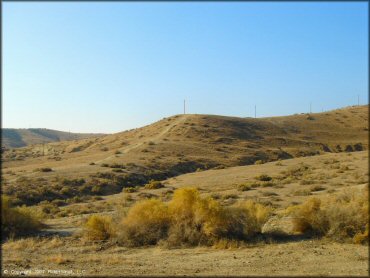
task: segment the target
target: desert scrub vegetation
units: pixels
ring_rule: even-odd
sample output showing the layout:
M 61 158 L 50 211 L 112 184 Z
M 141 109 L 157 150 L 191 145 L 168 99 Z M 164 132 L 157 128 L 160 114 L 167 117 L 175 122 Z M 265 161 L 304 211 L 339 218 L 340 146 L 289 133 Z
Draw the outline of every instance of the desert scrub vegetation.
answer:
M 2 250 L 11 251 L 17 251 L 26 249 L 29 250 L 33 251 L 42 248 L 50 249 L 52 248 L 56 248 L 64 245 L 64 243 L 63 239 L 57 236 L 55 237 L 31 237 L 23 238 L 25 237 L 14 239 L 16 238 L 11 238 L 2 244 Z
M 52 263 L 60 265 L 69 263 L 70 262 L 72 261 L 66 257 L 66 256 L 62 254 L 57 254 L 59 255 L 53 255 L 48 257 L 46 260 L 47 263 Z
M 253 189 L 259 186 L 255 184 L 257 183 L 245 183 L 237 185 L 237 189 L 240 191 L 248 191 Z
M 28 206 L 37 204 L 43 201 L 47 201 L 51 202 L 54 200 L 67 200 L 73 202 L 77 201 L 77 198 L 84 199 L 88 197 L 88 195 L 95 195 L 91 191 L 93 185 L 90 183 L 82 179 L 74 179 L 72 180 L 56 178 L 53 180 L 48 180 L 41 178 L 30 178 L 22 177 L 10 184 L 4 184 L 3 189 L 2 187 L 4 193 L 12 198 L 17 205 L 26 205 Z
M 273 178 L 265 174 L 262 174 L 258 176 L 254 179 L 261 181 L 271 181 L 272 179 Z
M 119 238 L 120 242 L 130 246 L 140 246 L 156 244 L 159 240 L 164 239 L 168 230 L 170 222 L 170 218 L 167 207 L 164 203 L 159 200 L 153 199 L 140 201 L 133 206 L 129 211 L 126 217 L 124 217 L 120 224 L 121 228 Z
M 43 201 L 47 201 L 51 202 L 56 199 L 65 200 L 69 203 L 80 202 L 85 200 L 94 196 L 110 195 L 122 192 L 123 188 L 129 187 L 133 187 L 146 184 L 149 180 L 149 178 L 143 174 L 131 173 L 126 173 L 118 174 L 110 172 L 98 172 L 85 179 L 69 179 L 58 177 L 52 179 L 36 178 L 20 177 L 11 183 L 2 181 L 2 189 L 4 194 L 11 197 L 17 205 L 25 205 L 29 206 L 37 204 Z
M 303 179 L 301 180 L 300 180 L 299 184 L 302 185 L 308 185 L 315 184 L 316 182 L 315 180 L 309 179 Z
M 237 185 L 237 189 L 240 191 L 247 191 L 251 190 L 255 188 L 262 187 L 273 187 L 277 185 L 276 183 L 270 180 L 268 181 L 256 181 L 248 182 L 241 184 Z
M 125 165 L 116 163 L 108 164 L 104 163 L 105 166 L 103 167 L 107 167 L 119 169 L 125 169 L 126 167 Z
M 293 196 L 306 196 L 311 195 L 311 190 L 306 188 L 307 189 L 302 189 L 292 190 L 291 193 Z
M 126 187 L 128 188 L 123 188 L 123 192 L 128 193 L 133 193 L 138 191 L 138 187 Z
M 296 166 L 289 167 L 286 171 L 283 171 L 282 170 L 280 179 L 284 179 L 289 178 L 298 179 L 307 174 L 312 172 L 312 167 L 311 167 L 308 165 L 302 163 Z
M 88 219 L 84 226 L 84 232 L 83 234 L 87 239 L 92 240 L 105 240 L 114 237 L 115 233 L 114 229 L 114 225 L 112 225 L 112 218 L 108 216 L 95 215 L 91 215 Z
M 230 241 L 234 240 L 241 241 L 246 241 L 254 239 L 261 231 L 262 227 L 272 213 L 272 208 L 254 202 L 250 200 L 238 203 L 232 206 L 224 206 L 218 201 L 210 197 L 201 197 L 197 189 L 193 188 L 184 188 L 175 190 L 171 201 L 167 202 L 152 198 L 135 203 L 124 215 L 121 219 L 114 223 L 109 222 L 108 227 L 113 225 L 112 229 L 117 231 L 117 239 L 120 244 L 127 246 L 142 246 L 160 244 L 167 246 L 184 246 L 213 245 L 223 240 Z M 101 224 L 93 224 L 94 230 L 103 231 L 104 236 L 100 236 L 100 238 L 112 238 L 111 234 L 105 231 L 111 229 Z
M 1 195 L 1 205 L 2 215 L 1 213 L 2 221 L 2 233 L 5 238 L 10 237 L 14 237 L 23 236 L 31 234 L 38 232 L 42 225 L 38 218 L 32 213 L 32 211 L 25 207 L 14 207 L 10 198 L 7 196 Z
M 41 167 L 43 168 L 38 168 L 33 171 L 37 172 L 52 172 L 53 171 L 52 168 L 48 167 Z
M 321 191 L 326 190 L 326 187 L 325 187 L 321 185 L 313 185 L 310 187 L 310 191 L 313 192 Z
M 317 236 L 324 236 L 339 241 L 351 241 L 357 243 L 364 243 L 368 242 L 368 224 L 369 220 L 368 207 L 368 189 L 366 188 L 353 192 L 346 190 L 340 194 L 320 199 L 316 197 L 312 197 L 302 204 L 286 208 L 286 213 L 294 217 L 294 228 L 297 232 L 309 234 Z
M 147 189 L 157 189 L 162 188 L 165 186 L 159 181 L 152 180 L 147 184 L 146 184 L 144 188 Z

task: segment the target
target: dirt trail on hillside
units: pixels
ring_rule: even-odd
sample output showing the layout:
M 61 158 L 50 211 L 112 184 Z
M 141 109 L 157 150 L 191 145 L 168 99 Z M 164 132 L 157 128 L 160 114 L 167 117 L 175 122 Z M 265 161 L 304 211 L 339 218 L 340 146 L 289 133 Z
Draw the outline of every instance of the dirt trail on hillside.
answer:
M 147 143 L 146 139 L 147 140 L 152 141 L 150 142 L 156 143 L 160 140 L 173 128 L 177 125 L 181 123 L 186 121 L 187 118 L 188 120 L 189 115 L 181 115 L 173 121 L 165 128 L 161 132 L 156 135 L 151 137 L 147 137 L 139 142 L 132 144 L 129 145 L 118 150 L 123 154 L 126 154 L 131 151 L 136 149 Z M 95 163 L 99 163 L 110 160 L 111 159 L 115 157 L 115 154 L 104 159 L 95 162 Z
M 172 129 L 179 124 L 186 121 L 186 119 L 190 116 L 188 115 L 182 115 L 173 121 L 165 128 L 161 132 L 154 136 L 145 139 L 148 139 L 153 142 L 156 143 L 161 139 Z M 147 141 L 143 141 L 138 143 L 137 143 L 127 147 L 123 149 L 122 150 L 123 153 L 126 153 L 143 145 Z

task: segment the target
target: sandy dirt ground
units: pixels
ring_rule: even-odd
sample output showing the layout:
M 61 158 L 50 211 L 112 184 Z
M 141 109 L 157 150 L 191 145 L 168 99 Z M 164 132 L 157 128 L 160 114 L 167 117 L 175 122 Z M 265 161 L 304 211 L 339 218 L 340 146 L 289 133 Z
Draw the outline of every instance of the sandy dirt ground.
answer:
M 64 238 L 32 239 L 9 242 L 3 245 L 3 260 L 2 271 L 10 276 L 24 271 L 26 275 L 45 275 L 49 276 L 74 275 L 92 276 L 131 275 L 188 275 L 192 276 L 201 275 L 239 275 L 243 276 L 259 275 L 263 276 L 296 275 L 335 276 L 367 276 L 369 271 L 368 260 L 368 246 L 332 243 L 321 240 L 308 240 L 296 242 L 264 244 L 253 245 L 231 249 L 219 249 L 203 247 L 191 248 L 167 249 L 163 247 L 137 248 L 127 248 L 107 243 L 85 243 L 78 239 L 71 237 Z

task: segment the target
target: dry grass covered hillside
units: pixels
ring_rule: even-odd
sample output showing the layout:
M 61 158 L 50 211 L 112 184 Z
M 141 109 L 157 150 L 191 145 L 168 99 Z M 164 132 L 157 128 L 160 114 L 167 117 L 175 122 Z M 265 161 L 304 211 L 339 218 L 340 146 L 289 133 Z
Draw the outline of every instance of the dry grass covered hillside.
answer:
M 35 227 L 34 234 L 30 237 L 22 238 L 16 237 L 3 243 L 3 269 L 25 271 L 35 275 L 37 269 L 57 269 L 85 275 L 248 275 L 366 275 L 368 271 L 368 225 L 367 189 L 368 179 L 368 155 L 366 151 L 348 153 L 330 153 L 316 156 L 296 158 L 262 164 L 201 171 L 177 176 L 160 182 L 150 182 L 145 186 L 128 187 L 118 194 L 93 198 L 75 203 L 45 202 L 22 209 L 16 207 L 10 208 L 21 217 L 42 219 L 42 226 Z
M 76 133 L 66 132 L 42 128 L 17 129 L 8 128 L 2 128 L 2 147 L 7 148 L 15 148 L 24 147 L 30 145 L 40 144 L 54 142 L 73 140 L 87 138 L 102 136 L 103 134 Z
M 142 128 L 106 136 L 45 144 L 45 156 L 38 145 L 3 151 L 2 176 L 2 230 L 4 235 L 2 269 L 27 274 L 47 276 L 52 273 L 36 273 L 37 270 L 57 269 L 67 275 L 240 275 L 366 275 L 368 271 L 368 129 L 368 106 L 344 108 L 324 113 L 258 119 L 203 115 L 181 115 L 170 117 Z
M 2 154 L 3 164 L 3 187 L 6 194 L 13 195 L 18 199 L 19 203 L 34 204 L 45 200 L 49 201 L 70 199 L 74 198 L 74 202 L 90 196 L 108 195 L 121 192 L 123 188 L 146 184 L 151 180 L 162 180 L 182 174 L 191 172 L 235 166 L 257 164 L 284 159 L 330 153 L 359 151 L 368 149 L 368 106 L 360 106 L 309 115 L 305 114 L 280 117 L 253 119 L 206 115 L 177 115 L 138 129 L 100 137 L 46 144 L 44 150 L 40 144 L 6 151 Z M 19 192 L 18 187 L 23 187 L 24 192 Z

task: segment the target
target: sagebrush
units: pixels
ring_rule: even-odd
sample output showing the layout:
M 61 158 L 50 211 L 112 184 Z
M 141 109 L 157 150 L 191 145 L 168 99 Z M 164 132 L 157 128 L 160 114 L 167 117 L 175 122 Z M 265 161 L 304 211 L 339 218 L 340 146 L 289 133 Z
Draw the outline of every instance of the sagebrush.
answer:
M 271 208 L 249 201 L 230 207 L 223 206 L 217 201 L 210 197 L 201 197 L 198 191 L 194 187 L 175 190 L 172 200 L 168 203 L 153 199 L 140 201 L 131 208 L 120 224 L 120 243 L 137 246 L 156 244 L 161 241 L 169 245 L 174 246 L 187 245 L 191 246 L 200 245 L 211 245 L 217 242 L 221 239 L 229 239 L 246 240 L 251 238 L 261 232 L 262 225 L 266 222 L 271 212 Z
M 364 243 L 368 242 L 368 225 L 369 221 L 368 206 L 368 188 L 352 192 L 347 190 L 337 195 L 320 199 L 316 197 L 311 198 L 301 205 L 291 207 L 287 209 L 288 214 L 293 215 L 295 230 L 302 233 L 310 233 L 314 235 L 329 237 L 338 241 L 353 241 L 356 243 Z
M 8 196 L 1 196 L 2 222 L 2 234 L 5 238 L 10 237 L 15 237 L 28 235 L 33 234 L 39 231 L 43 225 L 39 219 L 34 214 L 29 208 L 25 207 L 14 207 L 11 200 Z

